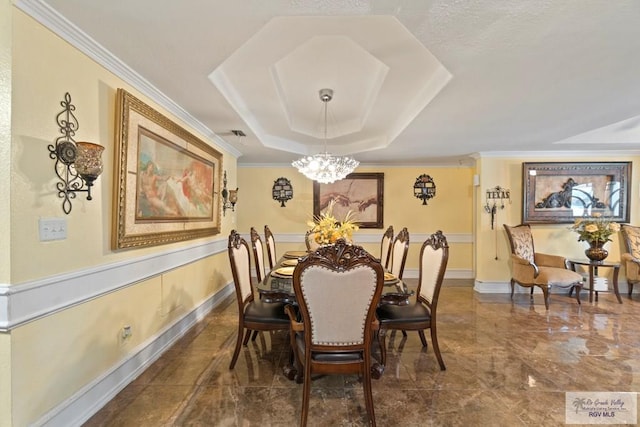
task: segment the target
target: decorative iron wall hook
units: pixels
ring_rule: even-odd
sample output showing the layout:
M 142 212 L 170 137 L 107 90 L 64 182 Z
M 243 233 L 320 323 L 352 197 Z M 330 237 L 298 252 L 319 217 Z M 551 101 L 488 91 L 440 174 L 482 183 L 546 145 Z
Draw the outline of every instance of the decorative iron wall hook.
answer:
M 484 210 L 491 215 L 491 229 L 494 229 L 495 220 L 497 209 L 504 209 L 506 200 L 509 204 L 511 203 L 510 194 L 510 190 L 496 185 L 496 187 L 486 190 L 486 200 Z
M 77 192 L 87 192 L 87 200 L 92 200 L 91 193 L 91 188 L 94 182 L 102 172 L 103 166 L 101 156 L 104 149 L 101 145 L 85 142 L 76 142 L 74 137 L 79 127 L 79 122 L 73 113 L 76 108 L 71 102 L 71 95 L 67 92 L 60 104 L 64 109 L 55 116 L 61 135 L 55 140 L 55 144 L 48 145 L 49 154 L 50 158 L 56 160 L 54 169 L 60 181 L 56 185 L 58 192 L 58 197 L 63 198 L 62 208 L 65 214 L 69 214 L 72 208 L 71 199 L 75 199 Z

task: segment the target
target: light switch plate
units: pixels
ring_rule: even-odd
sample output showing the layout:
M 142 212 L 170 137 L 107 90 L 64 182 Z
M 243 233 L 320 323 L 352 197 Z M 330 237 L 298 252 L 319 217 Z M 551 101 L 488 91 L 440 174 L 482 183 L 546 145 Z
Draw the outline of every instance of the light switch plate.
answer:
M 67 238 L 67 223 L 66 218 L 39 218 L 39 233 L 40 241 L 63 240 Z

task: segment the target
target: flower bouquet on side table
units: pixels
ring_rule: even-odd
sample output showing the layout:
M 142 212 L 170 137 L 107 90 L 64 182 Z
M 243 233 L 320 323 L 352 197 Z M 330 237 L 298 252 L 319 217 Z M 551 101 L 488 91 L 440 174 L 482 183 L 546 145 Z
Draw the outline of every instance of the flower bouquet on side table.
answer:
M 611 241 L 610 236 L 614 233 L 620 231 L 620 225 L 608 218 L 604 217 L 597 213 L 590 217 L 577 218 L 575 223 L 569 228 L 579 234 L 578 241 L 585 241 L 591 246 L 585 252 L 586 256 L 592 261 L 601 262 L 608 256 L 608 252 L 603 247 L 604 244 Z

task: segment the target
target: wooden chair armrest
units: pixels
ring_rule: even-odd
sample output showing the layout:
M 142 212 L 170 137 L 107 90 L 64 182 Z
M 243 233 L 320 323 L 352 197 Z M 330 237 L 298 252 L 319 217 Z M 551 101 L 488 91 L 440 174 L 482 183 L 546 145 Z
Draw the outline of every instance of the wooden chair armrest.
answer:
M 287 304 L 284 308 L 285 312 L 288 316 L 290 320 L 290 327 L 293 332 L 300 332 L 304 331 L 304 323 L 297 321 L 297 314 L 293 305 Z
M 640 259 L 633 257 L 633 255 L 629 253 L 623 253 L 621 256 L 622 261 L 628 262 L 632 262 L 640 265 Z

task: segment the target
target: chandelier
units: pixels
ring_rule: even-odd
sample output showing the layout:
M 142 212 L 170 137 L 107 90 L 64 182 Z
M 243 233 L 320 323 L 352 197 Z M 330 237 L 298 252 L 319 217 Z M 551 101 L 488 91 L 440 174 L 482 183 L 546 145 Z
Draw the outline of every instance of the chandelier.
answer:
M 333 97 L 333 89 L 321 89 L 319 92 L 320 99 L 324 104 L 324 132 L 325 152 L 303 157 L 293 162 L 292 165 L 308 178 L 317 182 L 327 184 L 343 179 L 355 169 L 360 163 L 353 158 L 346 156 L 335 156 L 327 152 L 327 113 L 328 103 Z

